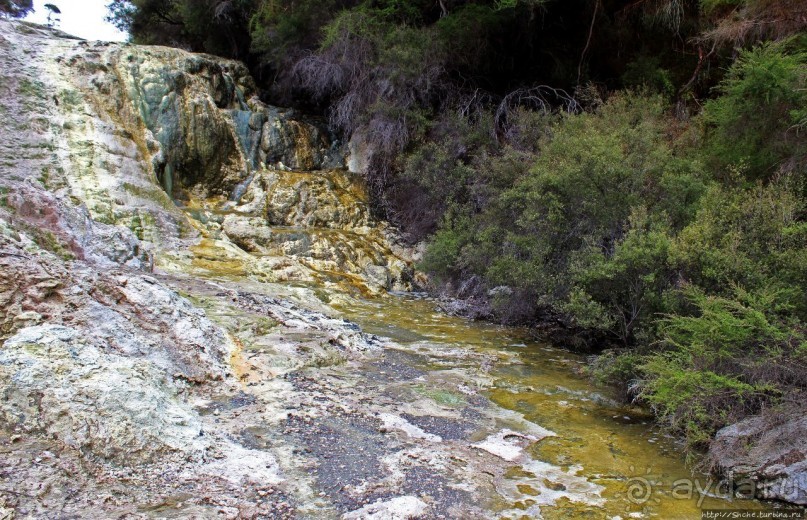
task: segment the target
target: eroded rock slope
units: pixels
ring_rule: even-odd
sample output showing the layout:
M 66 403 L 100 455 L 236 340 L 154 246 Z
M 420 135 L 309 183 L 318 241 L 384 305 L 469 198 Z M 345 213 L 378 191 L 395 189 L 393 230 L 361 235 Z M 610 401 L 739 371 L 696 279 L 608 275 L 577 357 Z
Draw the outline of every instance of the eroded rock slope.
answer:
M 567 468 L 545 475 L 509 475 L 518 465 L 535 463 L 523 448 L 552 433 L 496 406 L 479 393 L 491 380 L 477 368 L 493 362 L 488 354 L 452 350 L 436 354 L 412 352 L 389 340 L 369 335 L 336 315 L 332 304 L 350 305 L 353 298 L 413 287 L 412 253 L 399 245 L 385 225 L 372 219 L 361 180 L 340 168 L 342 159 L 322 128 L 291 113 L 261 103 L 242 64 L 166 48 L 83 42 L 40 27 L 0 21 L 0 433 L 0 515 L 4 518 L 395 518 L 486 517 L 527 496 L 517 484 L 545 491 L 542 498 L 524 503 L 539 513 L 539 506 L 568 500 L 584 508 L 602 503 L 601 487 Z M 447 407 L 423 396 L 423 387 L 439 393 L 442 387 L 465 396 Z M 464 363 L 448 372 L 430 367 L 448 356 Z

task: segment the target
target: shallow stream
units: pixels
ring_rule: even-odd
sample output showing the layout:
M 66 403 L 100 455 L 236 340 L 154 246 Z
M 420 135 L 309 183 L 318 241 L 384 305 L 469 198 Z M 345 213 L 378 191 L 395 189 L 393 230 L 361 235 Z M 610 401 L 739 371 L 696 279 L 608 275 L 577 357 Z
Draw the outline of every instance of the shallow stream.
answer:
M 554 432 L 557 436 L 544 438 L 527 449 L 537 463 L 522 468 L 524 473 L 537 473 L 546 468 L 542 463 L 565 469 L 579 467 L 578 475 L 604 488 L 600 493 L 605 502 L 596 507 L 560 500 L 557 506 L 541 507 L 543 518 L 603 518 L 645 518 L 680 519 L 701 518 L 702 509 L 768 509 L 770 504 L 733 498 L 723 482 L 691 469 L 686 463 L 682 445 L 663 435 L 647 410 L 621 405 L 605 389 L 597 388 L 581 373 L 586 361 L 584 357 L 532 340 L 527 331 L 470 321 L 440 313 L 434 301 L 414 295 L 397 295 L 383 299 L 351 301 L 350 305 L 335 305 L 346 317 L 362 326 L 365 331 L 394 339 L 398 343 L 436 350 L 458 348 L 512 355 L 479 370 L 487 370 L 494 383 L 485 393 L 496 404 L 524 415 L 526 419 Z M 541 499 L 536 495 L 534 501 L 527 498 L 501 505 L 503 510 L 528 509 Z M 437 364 L 425 368 L 432 370 L 452 370 L 459 361 L 447 355 Z M 527 496 L 538 492 L 526 484 L 518 484 L 522 471 L 512 471 L 516 488 Z
M 430 499 L 437 518 L 454 518 L 466 505 L 499 519 L 569 518 L 624 519 L 632 518 L 699 519 L 704 509 L 770 509 L 773 504 L 735 498 L 725 482 L 693 470 L 680 443 L 664 435 L 648 410 L 621 403 L 610 389 L 596 387 L 585 374 L 586 358 L 538 341 L 527 330 L 471 321 L 441 313 L 436 301 L 418 293 L 377 294 L 373 298 L 357 276 L 283 251 L 248 253 L 219 238 L 215 229 L 176 266 L 188 276 L 213 281 L 228 289 L 277 297 L 357 323 L 364 332 L 377 335 L 384 346 L 380 354 L 342 364 L 331 357 L 298 371 L 326 386 L 340 380 L 341 390 L 328 390 L 316 399 L 340 405 L 358 395 L 367 402 L 356 407 L 363 420 L 360 436 L 353 427 L 334 431 L 348 446 L 381 446 L 375 458 L 353 460 L 324 445 L 315 428 L 325 425 L 332 429 L 340 419 L 327 410 L 313 417 L 314 428 L 302 428 L 302 437 L 291 441 L 316 454 L 314 463 L 327 470 L 329 459 L 340 459 L 333 472 L 321 471 L 311 484 L 331 496 L 337 513 L 357 506 L 343 489 L 362 487 L 365 480 L 384 479 L 368 470 L 361 480 L 343 472 L 350 464 L 383 467 L 391 459 L 404 480 L 367 499 L 398 494 L 430 496 L 430 486 L 446 489 Z M 259 340 L 238 331 L 248 328 L 249 316 L 240 315 L 237 324 L 221 321 L 248 350 L 272 348 L 279 334 Z M 303 262 L 310 271 L 287 271 L 285 282 L 264 274 L 270 261 Z M 366 246 L 367 237 L 339 230 L 337 244 L 352 251 Z M 317 229 L 293 228 L 313 244 L 321 243 Z M 269 226 L 266 233 L 285 237 L 290 227 Z M 408 452 L 421 460 L 414 469 L 400 458 Z M 300 463 L 290 458 L 286 466 L 291 474 Z M 480 503 L 465 504 L 471 495 Z M 272 374 L 287 370 L 274 367 Z M 236 316 L 238 308 L 226 312 Z

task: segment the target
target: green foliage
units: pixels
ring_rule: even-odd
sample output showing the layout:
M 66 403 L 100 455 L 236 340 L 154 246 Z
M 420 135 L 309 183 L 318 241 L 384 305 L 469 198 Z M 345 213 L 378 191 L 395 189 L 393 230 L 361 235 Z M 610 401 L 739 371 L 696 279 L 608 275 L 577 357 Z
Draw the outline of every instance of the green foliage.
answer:
M 578 259 L 573 260 L 570 274 L 575 286 L 565 310 L 575 317 L 579 325 L 588 328 L 597 328 L 615 332 L 623 343 L 628 343 L 638 325 L 649 323 L 657 312 L 664 310 L 664 293 L 670 285 L 672 273 L 668 260 L 672 240 L 669 229 L 664 223 L 653 223 L 645 209 L 637 208 L 631 218 L 626 234 L 615 246 L 612 255 L 603 255 L 600 247 L 593 247 L 581 252 Z M 597 322 L 587 323 L 588 315 L 574 303 L 582 297 L 598 307 Z
M 421 0 L 372 0 L 363 2 L 359 5 L 359 9 L 372 14 L 379 19 L 388 23 L 411 24 L 416 24 L 422 21 L 423 11 L 428 4 L 428 2 Z
M 159 44 L 181 46 L 197 52 L 206 52 L 236 58 L 246 58 L 250 47 L 248 26 L 249 18 L 257 7 L 256 0 L 111 0 L 107 5 L 109 13 L 107 19 L 121 30 L 129 32 L 134 42 L 144 44 Z
M 409 215 L 398 214 L 399 221 L 404 222 L 407 228 L 414 231 L 417 224 L 421 234 L 433 232 L 449 207 L 465 207 L 485 197 L 487 171 L 481 171 L 476 166 L 484 156 L 487 160 L 485 151 L 494 146 L 487 129 L 490 122 L 490 117 L 483 117 L 474 124 L 462 118 L 447 117 L 442 121 L 431 126 L 432 137 L 405 156 L 395 191 L 400 196 L 416 197 L 418 199 L 408 206 L 417 208 L 417 213 Z
M 585 290 L 579 287 L 573 287 L 569 292 L 568 299 L 562 306 L 563 311 L 574 318 L 575 324 L 586 329 L 592 330 L 605 331 L 615 328 L 617 318 L 606 306 L 592 298 Z
M 781 297 L 777 292 L 765 290 L 752 294 L 735 287 L 735 295 L 730 298 L 708 296 L 692 287 L 685 293 L 695 308 L 695 315 L 671 316 L 662 321 L 662 350 L 648 356 L 640 368 L 644 378 L 640 385 L 640 395 L 675 429 L 683 433 L 692 446 L 704 446 L 717 430 L 750 414 L 758 413 L 762 406 L 778 403 L 784 395 L 803 382 L 805 366 L 798 359 L 797 349 L 805 340 L 803 333 L 770 311 Z
M 454 207 L 429 246 L 423 266 L 442 277 L 479 275 L 490 287 L 508 286 L 513 300 L 500 302 L 502 308 L 528 306 L 527 316 L 544 310 L 569 317 L 569 323 L 628 344 L 639 326 L 647 324 L 664 306 L 664 294 L 673 276 L 668 257 L 674 230 L 682 227 L 695 213 L 693 207 L 703 189 L 697 162 L 675 156 L 664 132 L 664 105 L 658 97 L 624 94 L 611 99 L 596 112 L 555 118 L 519 114 L 515 120 L 512 143 L 494 154 L 482 154 L 458 168 L 449 156 L 418 156 L 417 168 L 408 168 L 412 179 L 424 184 L 439 199 L 452 201 Z M 438 179 L 429 178 L 430 172 L 441 172 Z M 440 188 L 439 178 L 451 189 Z M 426 145 L 420 150 L 428 150 L 435 145 Z M 414 171 L 428 172 L 415 177 Z
M 512 9 L 518 6 L 523 5 L 531 6 L 536 7 L 544 5 L 548 0 L 497 0 L 495 5 L 495 9 L 499 10 L 506 9 Z
M 740 284 L 750 289 L 775 288 L 782 290 L 782 296 L 803 316 L 807 315 L 807 302 L 803 289 L 807 276 L 807 226 L 805 222 L 805 203 L 786 182 L 778 182 L 767 186 L 757 185 L 749 189 L 714 186 L 704 196 L 696 218 L 676 239 L 672 260 L 687 276 L 689 280 L 712 293 L 726 295 L 731 284 Z
M 336 15 L 323 29 L 323 34 L 320 44 L 321 49 L 326 50 L 335 46 L 344 38 L 349 39 L 366 39 L 373 43 L 378 44 L 375 40 L 383 37 L 384 29 L 394 28 L 394 24 L 388 24 L 380 14 L 371 10 L 364 9 L 360 10 L 345 10 Z
M 643 354 L 633 349 L 612 349 L 604 351 L 591 362 L 590 371 L 597 383 L 619 387 L 627 391 L 634 388 L 637 376 L 640 372 L 640 366 L 647 360 Z
M 699 0 L 700 7 L 707 13 L 710 13 L 720 9 L 729 8 L 734 8 L 746 4 L 748 0 Z
M 669 71 L 662 67 L 658 58 L 653 56 L 646 56 L 642 55 L 635 61 L 628 64 L 622 78 L 622 82 L 626 87 L 633 88 L 646 88 L 656 92 L 670 96 L 675 93 L 675 88 Z
M 807 165 L 807 141 L 802 133 L 807 104 L 807 51 L 798 45 L 799 40 L 789 40 L 783 42 L 763 44 L 742 52 L 719 87 L 720 96 L 706 103 L 703 118 L 707 126 L 707 145 L 704 151 L 713 168 L 720 174 L 731 166 L 743 168 L 748 180 L 769 179 L 779 170 L 794 171 Z
M 453 12 L 448 16 L 441 18 L 436 24 L 437 41 L 444 47 L 451 59 L 470 67 L 476 68 L 485 67 L 487 40 L 502 22 L 504 15 L 486 6 L 471 3 L 460 8 Z
M 463 246 L 471 240 L 473 236 L 468 227 L 462 225 L 468 223 L 467 219 L 460 222 L 452 222 L 436 232 L 432 238 L 424 258 L 418 267 L 436 277 L 438 281 L 450 280 L 459 276 L 464 271 L 461 262 L 461 254 Z

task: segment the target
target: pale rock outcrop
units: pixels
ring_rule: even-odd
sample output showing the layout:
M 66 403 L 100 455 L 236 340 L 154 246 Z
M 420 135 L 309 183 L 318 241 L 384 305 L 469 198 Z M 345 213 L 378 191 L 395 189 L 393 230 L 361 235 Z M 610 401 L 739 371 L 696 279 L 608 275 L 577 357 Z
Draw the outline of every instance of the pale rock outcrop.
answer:
M 341 170 L 310 172 L 288 172 L 275 170 L 257 173 L 238 203 L 230 205 L 228 213 L 222 217 L 211 214 L 209 219 L 219 222 L 223 235 L 235 244 L 249 252 L 272 256 L 297 257 L 303 264 L 318 272 L 346 273 L 360 276 L 365 286 L 372 291 L 411 290 L 414 286 L 414 271 L 411 266 L 413 259 L 404 247 L 397 250 L 384 225 L 372 218 L 365 189 L 359 178 Z
M 42 433 L 69 446 L 105 459 L 128 463 L 147 462 L 171 452 L 179 452 L 198 457 L 210 443 L 200 435 L 201 425 L 196 414 L 178 396 L 180 388 L 166 373 L 148 362 L 109 353 L 90 344 L 82 331 L 58 325 L 46 324 L 23 329 L 5 342 L 0 350 L 0 388 L 4 397 L 0 406 L 4 422 L 19 426 L 19 430 L 27 434 Z
M 326 133 L 317 126 L 302 120 L 294 112 L 266 105 L 258 99 L 254 83 L 245 66 L 239 62 L 162 47 L 104 45 L 98 51 L 71 56 L 71 65 L 91 78 L 79 83 L 85 95 L 95 99 L 114 120 L 134 136 L 141 135 L 139 146 L 148 151 L 155 175 L 169 195 L 185 197 L 184 190 L 196 190 L 204 194 L 231 196 L 238 193 L 239 185 L 248 182 L 251 173 L 265 165 L 282 166 L 298 170 L 310 170 L 339 166 L 338 151 L 332 147 Z
M 106 264 L 63 263 L 65 258 L 39 247 L 25 231 L 13 232 L 6 220 L 0 219 L 0 339 L 8 338 L 27 326 L 43 323 L 64 324 L 81 330 L 84 339 L 115 354 L 147 359 L 170 374 L 178 374 L 190 381 L 222 380 L 228 373 L 228 360 L 234 347 L 222 330 L 207 319 L 204 312 L 155 279 L 143 273 L 112 269 Z
M 281 109 L 260 104 L 252 98 L 250 106 L 258 116 L 258 120 L 262 122 L 257 159 L 267 165 L 281 166 L 295 170 L 312 170 L 337 168 L 343 165 L 340 150 L 330 140 L 326 132 L 318 126 L 300 120 L 292 110 Z M 254 121 L 257 117 L 253 115 L 250 121 L 250 128 L 256 129 Z
M 429 509 L 428 505 L 418 498 L 413 496 L 402 496 L 383 501 L 379 501 L 368 505 L 358 510 L 343 515 L 341 520 L 414 520 L 421 517 L 427 513 Z
M 752 489 L 757 497 L 784 501 L 807 506 L 807 417 L 798 417 L 785 420 L 774 421 L 771 417 L 755 416 L 721 429 L 716 435 L 710 446 L 708 459 L 714 469 L 749 494 Z
M 412 257 L 383 225 L 372 218 L 361 177 L 334 168 L 342 165 L 339 148 L 316 122 L 261 102 L 247 69 L 241 63 L 175 49 L 61 39 L 41 28 L 19 25 L 0 36 L 11 88 L 3 99 L 13 120 L 6 144 L 11 158 L 19 148 L 47 151 L 13 158 L 15 171 L 25 171 L 28 178 L 6 187 L 8 206 L 38 227 L 45 226 L 65 252 L 77 258 L 146 267 L 166 265 L 158 251 L 174 251 L 201 235 L 230 240 L 249 251 L 296 261 L 299 267 L 290 269 L 287 261 L 264 262 L 261 268 L 278 266 L 268 277 L 278 281 L 306 278 L 309 270 L 330 278 L 334 273 L 370 292 L 413 288 Z M 30 56 L 14 49 L 36 48 Z

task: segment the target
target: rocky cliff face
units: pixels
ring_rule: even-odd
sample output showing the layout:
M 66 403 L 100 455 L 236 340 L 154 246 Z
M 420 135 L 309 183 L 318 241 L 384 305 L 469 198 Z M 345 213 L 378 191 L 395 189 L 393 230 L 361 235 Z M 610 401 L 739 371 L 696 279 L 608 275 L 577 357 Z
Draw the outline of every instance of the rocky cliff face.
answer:
M 264 277 L 312 281 L 337 273 L 372 292 L 411 287 L 411 258 L 382 224 L 371 219 L 360 178 L 340 169 L 342 159 L 325 131 L 290 112 L 260 103 L 251 78 L 242 64 L 167 48 L 92 43 L 49 37 L 26 25 L 4 32 L 4 69 L 9 71 L 2 84 L 10 124 L 5 140 L 7 167 L 26 172 L 26 178 L 7 179 L 7 204 L 19 216 L 34 207 L 64 215 L 31 215 L 30 221 L 51 219 L 51 231 L 65 249 L 79 258 L 105 256 L 114 263 L 148 263 L 150 250 L 176 251 L 176 244 L 208 237 L 226 247 L 233 244 L 264 253 L 265 258 L 283 256 L 282 269 L 274 272 L 268 259 L 258 268 Z M 69 220 L 68 228 L 92 227 L 80 234 L 58 227 Z M 79 203 L 60 204 L 71 197 Z
M 360 357 L 377 348 L 377 341 L 345 322 L 276 298 L 257 296 L 247 301 L 235 290 L 227 316 L 239 315 L 237 322 L 211 320 L 191 299 L 203 293 L 214 300 L 236 272 L 240 281 L 330 283 L 364 293 L 411 287 L 411 256 L 395 244 L 391 232 L 369 215 L 361 180 L 340 169 L 340 157 L 323 130 L 289 112 L 262 104 L 243 65 L 173 49 L 83 42 L 36 26 L 0 21 L 0 373 L 1 517 L 146 515 L 159 510 L 165 497 L 196 497 L 181 512 L 192 516 L 276 516 L 291 515 L 291 499 L 284 492 L 260 501 L 257 492 L 266 497 L 282 479 L 277 455 L 238 440 L 245 424 L 221 427 L 233 418 L 219 418 L 219 410 L 235 410 L 234 418 L 252 406 L 252 421 L 281 422 L 284 407 L 303 398 L 272 377 L 311 363 L 326 365 Z M 252 337 L 300 335 L 292 344 L 265 340 L 273 350 L 271 374 L 249 375 L 256 368 L 243 359 L 243 342 L 230 328 L 246 325 Z M 251 377 L 266 386 L 268 400 L 244 393 L 243 381 Z M 210 282 L 187 277 L 201 270 Z M 313 299 L 307 307 L 323 308 Z
M 237 186 L 247 186 L 252 173 L 268 166 L 301 170 L 313 170 L 341 166 L 338 151 L 331 146 L 326 135 L 318 127 L 296 119 L 293 112 L 264 105 L 258 100 L 252 80 L 243 64 L 203 55 L 185 53 L 177 49 L 99 44 L 83 44 L 56 60 L 67 84 L 53 102 L 62 101 L 62 112 L 70 112 L 86 103 L 126 135 L 137 148 L 141 159 L 150 162 L 152 171 L 170 197 L 184 199 L 193 194 L 202 196 L 220 194 L 237 198 L 240 194 Z

